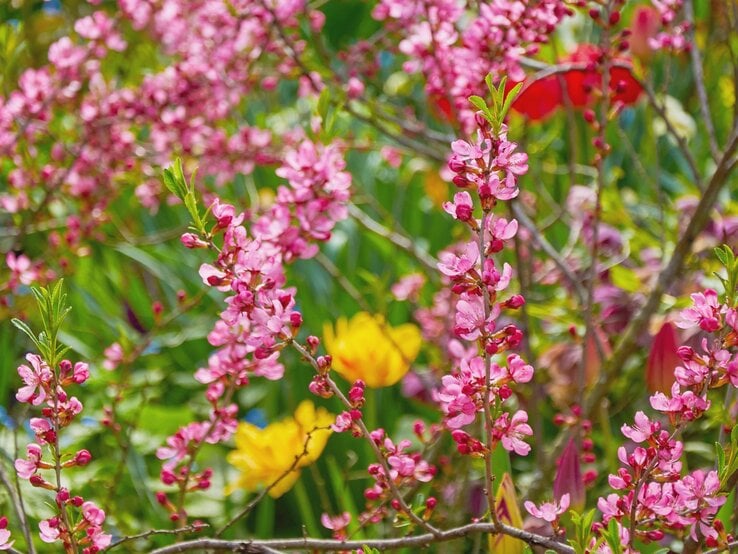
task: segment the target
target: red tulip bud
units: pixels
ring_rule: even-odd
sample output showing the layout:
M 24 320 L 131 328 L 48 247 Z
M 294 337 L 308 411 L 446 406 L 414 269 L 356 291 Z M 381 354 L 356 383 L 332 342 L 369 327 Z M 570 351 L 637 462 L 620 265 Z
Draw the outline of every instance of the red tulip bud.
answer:
M 677 353 L 678 338 L 673 323 L 665 322 L 654 338 L 649 355 L 646 368 L 646 384 L 649 391 L 653 393 L 658 392 L 668 393 L 675 380 L 674 369 L 681 364 L 681 360 Z

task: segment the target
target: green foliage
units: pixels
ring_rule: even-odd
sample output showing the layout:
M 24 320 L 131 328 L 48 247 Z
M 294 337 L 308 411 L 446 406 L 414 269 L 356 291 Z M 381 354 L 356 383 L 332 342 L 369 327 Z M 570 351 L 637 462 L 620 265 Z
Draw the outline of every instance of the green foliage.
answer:
M 69 348 L 59 342 L 58 337 L 61 325 L 71 309 L 67 304 L 67 296 L 63 289 L 63 280 L 59 280 L 53 287 L 47 288 L 43 287 L 31 289 L 35 297 L 42 322 L 43 330 L 37 336 L 26 323 L 16 318 L 11 319 L 14 326 L 20 330 L 30 338 L 46 362 L 53 368 L 59 363 Z
M 505 75 L 496 87 L 493 83 L 492 76 L 488 75 L 485 81 L 490 92 L 491 98 L 491 106 L 484 99 L 475 95 L 470 96 L 469 100 L 482 114 L 492 127 L 495 135 L 499 134 L 502 125 L 506 118 L 514 100 L 523 87 L 523 83 L 518 83 L 507 92 L 505 92 L 507 79 Z
M 723 245 L 714 249 L 714 253 L 727 272 L 727 277 L 724 277 L 717 273 L 713 274 L 722 282 L 724 289 L 724 302 L 729 306 L 736 306 L 736 295 L 738 292 L 738 261 L 731 247 L 727 245 Z
M 208 212 L 201 216 L 198 204 L 196 190 L 196 170 L 192 175 L 188 183 L 184 173 L 183 164 L 180 157 L 175 161 L 174 165 L 164 169 L 162 175 L 162 180 L 167 189 L 178 198 L 182 200 L 191 218 L 193 229 L 201 235 L 206 235 L 205 222 Z

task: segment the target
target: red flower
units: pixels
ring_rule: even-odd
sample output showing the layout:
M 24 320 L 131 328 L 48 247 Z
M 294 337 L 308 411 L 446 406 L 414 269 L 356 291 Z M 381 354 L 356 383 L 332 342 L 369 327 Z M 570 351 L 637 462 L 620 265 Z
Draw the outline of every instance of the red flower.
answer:
M 572 106 L 576 108 L 588 107 L 592 100 L 592 91 L 601 86 L 601 78 L 597 71 L 596 63 L 600 54 L 600 48 L 591 44 L 581 44 L 573 53 L 561 60 L 562 63 L 587 64 L 585 69 L 569 69 L 557 75 L 548 76 L 529 83 L 512 104 L 512 109 L 533 121 L 546 119 L 558 108 L 566 105 L 561 84 L 562 77 L 565 84 L 566 93 Z M 629 67 L 616 66 L 611 67 L 609 77 L 609 88 L 612 94 L 612 100 L 627 105 L 635 103 L 643 89 L 633 75 L 630 66 L 630 60 L 626 58 L 615 58 L 617 64 L 625 64 Z M 517 83 L 511 82 L 506 88 L 510 89 Z

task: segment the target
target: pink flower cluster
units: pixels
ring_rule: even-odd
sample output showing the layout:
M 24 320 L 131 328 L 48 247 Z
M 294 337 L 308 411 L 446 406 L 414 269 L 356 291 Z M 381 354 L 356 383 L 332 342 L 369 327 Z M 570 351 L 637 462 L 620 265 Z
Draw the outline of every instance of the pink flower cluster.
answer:
M 58 368 L 52 368 L 38 355 L 28 353 L 26 358 L 30 365 L 19 365 L 18 372 L 25 385 L 16 392 L 17 401 L 41 407 L 41 417 L 32 417 L 29 423 L 37 441 L 26 446 L 26 458 L 15 460 L 15 467 L 18 477 L 29 481 L 32 486 L 55 492 L 55 515 L 40 522 L 40 537 L 44 542 L 53 543 L 61 541 L 65 549 L 70 548 L 73 543 L 81 547 L 82 554 L 93 554 L 107 547 L 111 541 L 111 536 L 103 531 L 105 513 L 92 502 L 71 494 L 58 480 L 59 470 L 86 465 L 92 460 L 88 450 L 79 450 L 70 459 L 61 451 L 59 440 L 60 430 L 69 425 L 82 410 L 83 406 L 76 397 L 67 395 L 66 386 L 83 384 L 90 376 L 87 364 L 80 362 L 73 364 L 67 360 L 60 361 Z M 49 471 L 57 476 L 50 481 L 42 475 L 40 471 Z M 74 524 L 73 513 L 81 514 L 81 518 Z M 48 452 L 44 456 L 44 446 Z
M 504 302 L 498 298 L 509 286 L 513 270 L 508 264 L 498 267 L 493 258 L 518 231 L 517 221 L 497 217 L 491 213 L 497 202 L 513 199 L 518 193 L 517 178 L 527 171 L 527 154 L 515 152 L 517 145 L 507 140 L 506 129 L 495 137 L 490 127 L 481 117 L 476 117 L 480 128 L 476 142 L 457 140 L 452 144 L 453 154 L 448 164 L 455 176 L 453 180 L 456 186 L 474 191 L 482 210 L 482 219 L 475 218 L 475 201 L 467 190 L 457 193 L 453 202 L 447 202 L 443 207 L 452 217 L 465 223 L 474 233 L 474 240 L 462 245 L 455 251 L 441 252 L 438 266 L 455 295 L 453 331 L 457 338 L 476 343 L 477 348 L 456 349 L 459 356 L 453 373 L 443 376 L 435 395 L 444 415 L 445 424 L 454 431 L 452 435 L 461 453 L 483 455 L 486 449 L 483 444 L 459 429 L 475 422 L 478 414 L 488 405 L 493 406 L 493 420 L 489 432 L 493 443 L 485 446 L 492 450 L 499 441 L 505 449 L 525 456 L 531 448 L 523 439 L 533 434 L 525 411 L 503 412 L 503 403 L 513 397 L 513 386 L 530 382 L 534 370 L 516 354 L 509 354 L 504 361 L 491 358 L 517 347 L 522 339 L 522 332 L 513 324 L 498 327 L 498 319 L 504 309 L 517 309 L 525 302 L 521 295 L 510 295 Z
M 295 47 L 302 49 L 305 45 L 296 32 L 298 14 L 306 13 L 316 31 L 322 24 L 321 13 L 306 7 L 304 0 L 274 3 L 274 9 L 253 1 L 187 0 L 119 0 L 116 17 L 98 10 L 76 22 L 73 35 L 63 37 L 49 47 L 49 65 L 28 69 L 19 78 L 18 87 L 6 97 L 0 96 L 0 156 L 10 161 L 0 171 L 9 186 L 0 196 L 0 207 L 7 212 L 32 214 L 35 224 L 45 218 L 66 221 L 66 231 L 52 231 L 48 237 L 51 248 L 73 254 L 108 216 L 105 208 L 131 185 L 144 206 L 155 209 L 163 197 L 157 169 L 177 155 L 198 159 L 202 176 L 212 176 L 218 185 L 229 181 L 237 174 L 250 174 L 256 165 L 276 163 L 281 145 L 273 145 L 272 132 L 246 124 L 241 118 L 243 98 L 256 86 L 273 91 L 282 76 L 295 71 L 282 37 L 274 31 L 276 22 Z M 122 37 L 127 26 L 146 34 L 159 46 L 161 55 L 150 57 L 157 62 L 142 69 L 142 75 L 108 76 L 101 70 L 109 58 L 124 55 L 129 47 Z M 46 198 L 47 190 L 56 196 L 54 216 L 38 198 Z M 279 137 L 288 146 L 299 141 L 300 135 L 288 130 Z M 27 271 L 21 273 L 25 281 L 34 274 Z M 168 60 L 164 68 L 159 65 L 160 59 Z
M 465 3 L 460 3 L 455 0 L 381 0 L 372 13 L 376 19 L 386 21 L 389 28 L 398 31 L 402 39 L 399 43 L 399 51 L 409 57 L 403 68 L 409 72 L 421 72 L 425 78 L 427 95 L 435 101 L 440 112 L 453 123 L 459 122 L 468 133 L 474 126 L 474 113 L 467 100 L 470 95 L 483 95 L 486 90 L 483 79 L 490 73 L 496 77 L 508 75 L 515 80 L 523 80 L 524 74 L 519 64 L 522 57 L 535 54 L 564 17 L 572 13 L 566 2 L 559 0 L 546 0 L 535 2 L 512 0 L 478 3 L 478 10 L 464 8 Z
M 714 516 L 727 499 L 716 471 L 695 470 L 682 476 L 683 443 L 675 438 L 682 427 L 703 415 L 710 406 L 707 390 L 729 384 L 738 387 L 738 358 L 735 351 L 738 337 L 736 311 L 721 303 L 716 292 L 709 289 L 692 295 L 692 306 L 682 311 L 679 325 L 684 328 L 697 327 L 713 336 L 701 341 L 702 355 L 686 345 L 677 350 L 681 364 L 674 369 L 675 382 L 669 395 L 659 392 L 651 396 L 650 402 L 653 409 L 665 415 L 673 431 L 666 431 L 660 421 L 650 419 L 644 412 L 637 412 L 633 425 L 624 425 L 621 433 L 637 445 L 629 450 L 621 446 L 617 452 L 622 467 L 608 478 L 611 487 L 619 492 L 600 499 L 597 505 L 603 514 L 605 523 L 614 518 L 622 526 L 627 519 L 639 539 L 645 541 L 661 540 L 667 532 L 679 532 L 688 528 L 692 540 L 705 539 L 709 546 L 717 546 L 728 541 L 723 526 Z
M 374 519 L 379 518 L 386 500 L 390 500 L 390 505 L 396 510 L 400 510 L 400 505 L 398 499 L 394 498 L 389 484 L 389 480 L 399 489 L 404 486 L 431 481 L 436 473 L 436 468 L 423 459 L 420 453 L 412 453 L 406 452 L 412 443 L 405 439 L 396 444 L 386 435 L 384 429 L 378 429 L 371 432 L 371 438 L 378 447 L 387 461 L 389 469 L 389 476 L 381 464 L 377 463 L 371 464 L 368 468 L 369 475 L 376 481 L 373 486 L 365 490 L 364 495 L 369 502 L 366 515 L 370 514 Z
M 305 140 L 299 147 L 286 153 L 284 163 L 276 172 L 289 183 L 278 188 L 275 202 L 262 213 L 238 213 L 235 208 L 216 199 L 211 206 L 210 213 L 215 223 L 209 236 L 199 236 L 189 233 L 182 236 L 182 242 L 189 248 L 211 247 L 219 253 L 214 264 L 203 264 L 199 272 L 205 284 L 230 293 L 225 302 L 227 306 L 208 337 L 210 344 L 219 349 L 208 359 L 208 366 L 197 371 L 194 377 L 208 386 L 206 396 L 211 406 L 209 421 L 191 423 L 167 439 L 167 446 L 159 448 L 156 456 L 165 461 L 161 476 L 165 485 L 176 485 L 183 491 L 209 488 L 210 469 L 192 475 L 191 467 L 198 449 L 205 442 L 213 444 L 229 439 L 235 430 L 238 408 L 231 400 L 236 389 L 247 386 L 252 375 L 274 380 L 281 378 L 285 369 L 279 361 L 280 351 L 295 338 L 302 324 L 302 316 L 295 308 L 295 289 L 286 287 L 285 264 L 299 258 L 310 258 L 318 251 L 315 242 L 328 240 L 337 221 L 346 217 L 351 179 L 338 146 L 316 144 Z M 216 246 L 212 239 L 222 233 L 222 246 Z M 185 516 L 180 507 L 171 517 L 178 519 Z
M 690 46 L 686 35 L 689 30 L 689 23 L 686 21 L 678 21 L 678 16 L 683 8 L 683 0 L 651 0 L 652 5 L 657 11 L 661 19 L 661 23 L 663 30 L 659 32 L 653 37 L 649 39 L 649 46 L 655 50 L 663 49 L 677 52 L 688 50 Z

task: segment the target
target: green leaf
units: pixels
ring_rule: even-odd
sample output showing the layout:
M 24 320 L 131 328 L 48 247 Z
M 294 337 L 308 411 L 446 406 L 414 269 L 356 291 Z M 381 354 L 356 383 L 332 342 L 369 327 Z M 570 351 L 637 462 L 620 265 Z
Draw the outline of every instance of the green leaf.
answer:
M 12 318 L 11 323 L 17 328 L 29 337 L 38 349 L 41 350 L 41 345 L 38 339 L 28 325 L 24 322 L 16 318 Z
M 726 266 L 728 265 L 728 257 L 724 249 L 724 245 L 720 247 L 715 247 L 714 250 L 714 254 L 723 265 Z
M 725 454 L 724 450 L 722 446 L 719 442 L 716 442 L 715 445 L 716 458 L 718 471 L 718 475 L 722 478 L 725 467 Z
M 483 112 L 483 114 L 487 115 L 491 114 L 485 100 L 479 96 L 473 95 L 468 98 L 469 102 L 473 105 L 479 110 Z
M 519 93 L 523 86 L 523 83 L 518 83 L 507 94 L 503 103 L 499 114 L 499 118 L 501 121 L 504 120 L 513 102 Z

